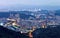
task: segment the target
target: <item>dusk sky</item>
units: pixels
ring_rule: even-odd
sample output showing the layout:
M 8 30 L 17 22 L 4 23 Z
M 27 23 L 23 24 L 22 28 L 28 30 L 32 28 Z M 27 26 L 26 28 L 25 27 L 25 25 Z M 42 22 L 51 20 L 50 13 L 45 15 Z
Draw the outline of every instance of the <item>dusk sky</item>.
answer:
M 25 5 L 30 6 L 60 6 L 60 0 L 0 0 L 0 7 L 1 9 L 6 7 L 15 6 L 24 5 L 27 6 Z

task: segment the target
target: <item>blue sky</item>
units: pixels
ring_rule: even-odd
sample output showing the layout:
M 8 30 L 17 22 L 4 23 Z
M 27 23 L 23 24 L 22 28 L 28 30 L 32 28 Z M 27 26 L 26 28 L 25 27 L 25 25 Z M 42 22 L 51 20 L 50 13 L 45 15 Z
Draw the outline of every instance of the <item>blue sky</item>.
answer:
M 20 6 L 18 5 L 23 6 L 60 6 L 60 0 L 0 0 L 0 7 L 1 9 L 7 7 Z

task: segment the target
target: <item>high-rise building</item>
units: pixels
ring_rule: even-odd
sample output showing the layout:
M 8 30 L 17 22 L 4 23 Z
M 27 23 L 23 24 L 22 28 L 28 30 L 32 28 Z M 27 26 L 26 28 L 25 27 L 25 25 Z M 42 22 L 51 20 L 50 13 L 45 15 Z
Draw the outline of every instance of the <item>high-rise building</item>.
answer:
M 15 18 L 18 24 L 20 23 L 20 17 L 19 13 L 17 14 L 15 14 Z

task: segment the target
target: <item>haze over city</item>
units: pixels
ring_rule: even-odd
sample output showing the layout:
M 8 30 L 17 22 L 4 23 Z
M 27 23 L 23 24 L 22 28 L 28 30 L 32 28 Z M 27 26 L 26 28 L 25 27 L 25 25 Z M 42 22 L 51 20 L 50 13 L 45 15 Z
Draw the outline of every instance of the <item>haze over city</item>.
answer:
M 0 10 L 9 10 L 7 9 L 12 10 L 18 9 L 17 10 L 30 8 L 35 8 L 48 9 L 60 9 L 60 0 L 0 0 Z

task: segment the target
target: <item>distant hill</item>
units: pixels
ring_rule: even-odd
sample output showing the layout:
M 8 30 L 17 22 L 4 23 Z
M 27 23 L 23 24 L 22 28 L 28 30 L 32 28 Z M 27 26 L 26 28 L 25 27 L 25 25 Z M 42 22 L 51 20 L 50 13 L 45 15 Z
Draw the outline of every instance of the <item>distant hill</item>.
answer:
M 36 15 L 41 14 L 47 14 L 48 16 L 48 13 L 51 13 L 47 11 L 49 10 L 43 10 L 41 11 L 34 12 L 30 11 L 14 11 L 4 12 L 0 12 L 0 18 L 4 18 L 2 17 L 8 18 L 10 14 L 17 14 L 18 13 L 19 14 L 21 19 L 28 19 L 30 17 L 37 18 L 33 15 L 30 14 L 34 13 L 32 14 L 38 14 Z M 56 10 L 55 13 L 55 15 L 59 15 L 60 17 L 60 10 Z
M 60 10 L 56 10 L 56 11 L 55 15 L 59 15 L 60 17 Z
M 9 14 L 17 14 L 18 13 L 19 14 L 21 19 L 29 19 L 27 18 L 31 17 L 35 18 L 35 16 L 31 15 L 31 12 L 25 11 L 16 11 L 18 12 L 13 11 L 11 12 L 0 12 L 0 18 L 4 18 L 3 17 L 7 18 L 11 15 Z

